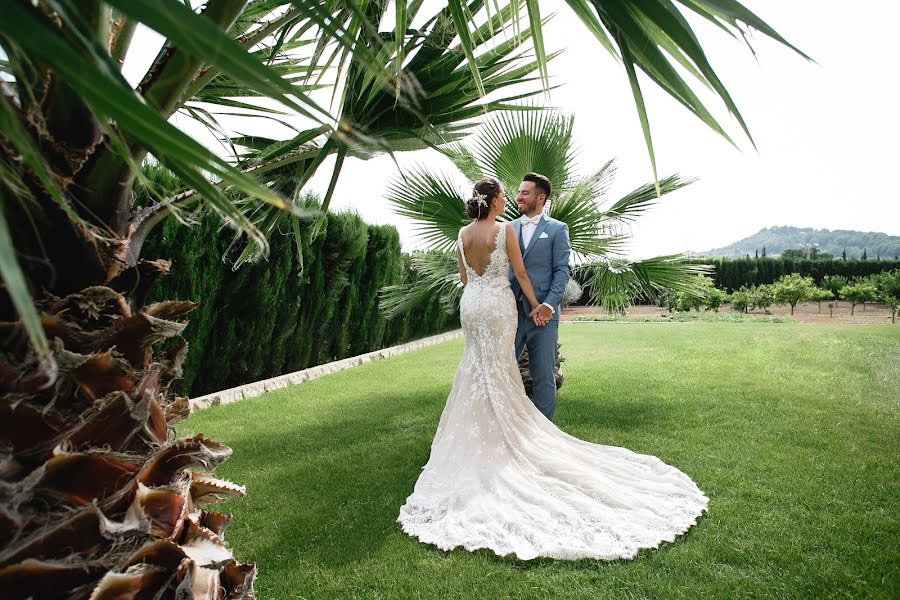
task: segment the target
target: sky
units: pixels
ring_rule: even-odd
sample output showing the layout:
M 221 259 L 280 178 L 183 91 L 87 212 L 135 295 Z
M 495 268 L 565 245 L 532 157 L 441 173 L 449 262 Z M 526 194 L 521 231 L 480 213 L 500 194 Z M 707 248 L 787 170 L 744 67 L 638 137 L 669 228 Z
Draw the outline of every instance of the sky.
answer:
M 898 49 L 895 27 L 900 20 L 900 3 L 895 0 L 867 0 L 865 12 L 834 0 L 745 0 L 744 4 L 815 61 L 809 61 L 758 33 L 751 37 L 756 57 L 741 43 L 699 19 L 690 19 L 710 60 L 744 117 L 756 144 L 756 150 L 712 94 L 700 95 L 738 145 L 737 149 L 644 78 L 643 83 L 660 177 L 674 173 L 699 178 L 699 182 L 666 196 L 632 226 L 633 240 L 624 253 L 634 259 L 721 247 L 767 227 L 782 225 L 881 232 L 900 236 L 900 193 L 892 180 L 900 154 L 900 86 L 893 75 Z M 548 51 L 565 49 L 549 66 L 553 85 L 562 85 L 542 101 L 575 118 L 575 139 L 579 149 L 579 172 L 588 174 L 613 157 L 619 166 L 616 181 L 608 193 L 609 203 L 652 179 L 652 171 L 624 69 L 599 46 L 562 1 L 541 1 L 542 14 L 559 11 L 544 31 Z M 384 156 L 368 160 L 347 159 L 330 206 L 355 211 L 369 223 L 396 225 L 405 250 L 421 248 L 410 221 L 394 215 L 382 194 L 398 171 L 392 158 Z M 416 164 L 457 176 L 462 190 L 467 183 L 448 160 L 432 150 L 395 154 L 401 169 Z M 125 74 L 133 79 L 156 54 L 153 36 L 138 37 Z M 308 186 L 324 195 L 334 159 L 327 160 Z

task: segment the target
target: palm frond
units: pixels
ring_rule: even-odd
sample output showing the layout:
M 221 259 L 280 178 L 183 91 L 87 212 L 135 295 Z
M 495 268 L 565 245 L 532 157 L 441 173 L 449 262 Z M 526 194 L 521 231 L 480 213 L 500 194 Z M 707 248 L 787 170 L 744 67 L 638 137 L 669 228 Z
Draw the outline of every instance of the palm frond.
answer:
M 384 198 L 394 206 L 396 214 L 410 219 L 416 224 L 415 229 L 426 244 L 432 249 L 447 250 L 455 243 L 459 230 L 470 221 L 465 212 L 465 204 L 453 181 L 446 174 L 436 174 L 420 166 L 415 166 L 404 175 L 391 180 Z
M 86 38 L 76 38 L 75 42 L 57 35 L 48 22 L 38 13 L 13 2 L 0 24 L 0 32 L 29 52 L 54 68 L 56 74 L 79 93 L 95 114 L 104 116 L 115 122 L 119 129 L 152 150 L 157 157 L 174 171 L 203 190 L 204 196 L 219 209 L 236 217 L 235 213 L 229 211 L 227 199 L 206 180 L 209 173 L 242 190 L 274 205 L 287 208 L 284 200 L 246 175 L 236 170 L 224 160 L 169 123 L 150 107 L 139 99 L 120 75 L 115 64 Z M 73 22 L 71 26 L 76 27 L 80 24 Z M 85 54 L 92 60 L 85 60 Z
M 598 171 L 555 194 L 550 206 L 549 216 L 568 224 L 571 249 L 580 257 L 603 255 L 620 250 L 624 237 L 616 233 L 607 221 L 599 207 L 604 194 L 614 178 L 616 170 L 614 160 L 609 160 Z
M 494 175 L 511 192 L 517 190 L 523 175 L 531 170 L 547 176 L 555 190 L 562 191 L 569 183 L 574 165 L 575 155 L 573 144 L 573 117 L 567 118 L 554 111 L 524 111 L 502 113 L 483 124 L 472 152 L 482 172 Z
M 163 35 L 173 44 L 195 56 L 199 56 L 225 73 L 241 81 L 245 86 L 258 92 L 265 97 L 271 98 L 307 117 L 321 123 L 334 123 L 331 114 L 255 58 L 226 33 L 217 28 L 209 19 L 195 13 L 189 6 L 176 2 L 159 3 L 154 0 L 106 0 L 116 9 Z
M 623 64 L 630 83 L 653 172 L 656 181 L 656 163 L 650 127 L 650 120 L 636 72 L 643 71 L 654 83 L 684 106 L 701 121 L 731 142 L 730 137 L 695 92 L 674 67 L 674 63 L 685 69 L 696 83 L 713 91 L 737 122 L 749 140 L 753 143 L 749 129 L 731 96 L 712 67 L 695 33 L 682 14 L 683 8 L 697 13 L 734 37 L 743 36 L 746 29 L 754 29 L 793 50 L 805 58 L 809 58 L 766 23 L 736 0 L 565 0 L 569 7 L 596 39 L 604 51 Z M 548 86 L 547 58 L 542 43 L 542 25 L 537 1 L 528 1 L 516 4 L 516 20 L 521 9 L 527 10 L 530 20 L 536 59 L 544 86 Z
M 319 200 L 308 195 L 299 196 L 291 195 L 290 188 L 292 183 L 295 190 L 299 190 L 303 186 L 296 183 L 297 175 L 293 177 L 282 175 L 279 179 L 283 194 L 291 196 L 294 209 L 290 212 L 276 209 L 257 201 L 251 197 L 242 197 L 235 200 L 235 206 L 262 232 L 266 239 L 270 239 L 277 233 L 293 236 L 301 269 L 303 264 L 300 222 L 305 220 L 309 221 L 319 218 L 323 213 L 322 205 Z M 232 263 L 234 270 L 245 264 L 259 261 L 266 256 L 264 249 L 254 240 L 238 235 L 234 237 L 229 249 L 239 246 L 240 251 Z
M 41 323 L 40 317 L 31 298 L 26 279 L 17 260 L 5 213 L 8 189 L 0 186 L 0 198 L 2 202 L 0 206 L 0 275 L 5 285 L 5 291 L 9 296 L 21 320 L 23 328 L 31 343 L 32 347 L 45 364 L 45 368 L 52 368 L 48 361 L 53 361 L 48 340 Z
M 695 183 L 699 179 L 692 177 L 686 178 L 680 175 L 676 174 L 661 178 L 656 184 L 652 183 L 645 184 L 628 193 L 608 208 L 601 212 L 602 219 L 609 222 L 628 222 L 632 221 L 658 202 L 661 197 Z
M 355 64 L 350 64 L 342 109 L 345 120 L 381 143 L 373 146 L 369 155 L 398 150 L 409 150 L 437 147 L 460 139 L 469 133 L 474 120 L 496 110 L 508 110 L 516 99 L 528 98 L 539 92 L 537 88 L 505 97 L 498 96 L 499 90 L 532 82 L 539 65 L 527 59 L 523 46 L 530 38 L 529 31 L 509 36 L 514 11 L 511 5 L 493 13 L 488 21 L 473 31 L 469 37 L 475 54 L 472 64 L 465 60 L 461 41 L 454 45 L 452 3 L 421 27 L 410 31 L 402 52 L 408 59 L 402 70 L 402 81 L 409 86 L 415 86 L 420 102 L 417 106 L 398 104 L 393 88 L 380 86 Z M 380 53 L 384 70 L 396 65 L 397 51 Z M 478 70 L 481 88 L 473 84 L 472 67 Z M 365 156 L 365 148 L 351 149 L 351 155 Z M 471 3 L 467 10 L 479 10 L 481 2 Z M 503 35 L 508 37 L 502 41 L 497 41 Z M 490 101 L 484 98 L 492 93 Z
M 473 153 L 463 145 L 459 143 L 448 144 L 440 148 L 441 152 L 449 158 L 468 180 L 473 181 L 478 181 L 483 177 L 481 168 L 479 166 Z
M 621 255 L 631 235 L 625 226 L 659 200 L 654 185 L 646 183 L 604 209 L 605 197 L 616 173 L 615 161 L 609 160 L 589 176 L 577 180 L 573 174 L 573 121 L 549 110 L 521 115 L 499 115 L 484 125 L 470 145 L 453 145 L 443 150 L 471 181 L 481 177 L 481 173 L 504 174 L 506 188 L 514 191 L 524 172 L 544 170 L 556 187 L 549 211 L 550 216 L 568 225 L 570 243 L 581 279 L 593 282 L 591 302 L 601 302 L 619 312 L 636 297 L 652 297 L 661 289 L 678 289 L 689 281 L 686 277 L 705 268 L 685 260 L 681 255 L 630 262 L 615 256 Z M 386 196 L 397 214 L 412 219 L 426 244 L 435 249 L 450 250 L 461 227 L 468 223 L 463 202 L 451 178 L 416 167 L 404 177 L 394 178 Z M 432 297 L 411 285 L 394 287 L 391 292 L 392 310 L 399 311 L 411 305 L 402 301 L 404 295 L 416 298 L 416 303 Z M 660 180 L 660 194 L 664 195 L 687 186 L 695 180 L 673 175 Z M 518 217 L 518 208 L 508 193 L 503 220 L 508 221 Z
M 384 287 L 380 293 L 380 308 L 385 317 L 390 319 L 408 312 L 414 309 L 438 301 L 448 314 L 457 311 L 463 288 L 460 281 L 455 253 L 451 251 L 430 251 L 413 254 L 411 258 L 411 268 L 416 277 L 414 282 Z
M 629 261 L 622 259 L 614 259 L 584 264 L 575 268 L 573 274 L 589 290 L 591 303 L 604 306 L 609 313 L 623 314 L 635 298 L 656 299 L 662 291 L 667 290 L 689 292 L 695 288 L 694 278 L 699 274 L 709 274 L 712 270 L 712 266 L 695 262 L 682 254 L 655 257 L 637 261 Z

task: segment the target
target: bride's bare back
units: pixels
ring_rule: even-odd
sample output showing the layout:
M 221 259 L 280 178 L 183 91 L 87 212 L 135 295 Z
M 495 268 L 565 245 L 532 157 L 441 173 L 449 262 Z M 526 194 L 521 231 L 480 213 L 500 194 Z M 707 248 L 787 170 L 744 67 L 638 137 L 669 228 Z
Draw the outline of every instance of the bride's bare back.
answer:
M 461 231 L 461 237 L 463 244 L 462 252 L 464 253 L 466 262 L 471 269 L 482 277 L 496 248 L 496 243 L 500 229 L 504 224 L 482 220 L 464 227 Z

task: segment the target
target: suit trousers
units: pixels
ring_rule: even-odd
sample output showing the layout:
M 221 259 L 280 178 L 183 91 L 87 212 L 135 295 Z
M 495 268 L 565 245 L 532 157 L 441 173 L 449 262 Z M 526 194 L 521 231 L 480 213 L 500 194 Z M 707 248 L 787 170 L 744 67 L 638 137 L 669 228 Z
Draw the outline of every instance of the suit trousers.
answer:
M 533 402 L 540 412 L 552 421 L 556 406 L 557 394 L 555 375 L 559 321 L 557 317 L 544 326 L 536 326 L 523 308 L 522 302 L 518 302 L 518 321 L 515 342 L 515 351 L 517 360 L 521 357 L 523 349 L 527 348 L 529 357 L 529 371 L 534 383 Z

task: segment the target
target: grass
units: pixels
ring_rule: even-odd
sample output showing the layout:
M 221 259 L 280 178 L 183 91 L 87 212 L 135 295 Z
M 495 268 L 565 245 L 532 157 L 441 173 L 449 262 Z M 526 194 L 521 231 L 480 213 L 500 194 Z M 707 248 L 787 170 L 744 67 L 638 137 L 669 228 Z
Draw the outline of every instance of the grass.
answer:
M 556 423 L 580 438 L 658 456 L 689 474 L 711 498 L 709 513 L 686 536 L 629 561 L 605 562 L 501 559 L 486 551 L 445 553 L 405 536 L 395 524 L 396 515 L 428 457 L 430 442 L 463 347 L 459 340 L 357 368 L 254 399 L 197 413 L 182 424 L 179 433 L 205 433 L 234 447 L 234 455 L 216 473 L 248 486 L 247 498 L 224 506 L 236 516 L 225 535 L 241 559 L 258 563 L 257 591 L 260 598 L 540 599 L 545 598 L 754 598 L 899 597 L 900 585 L 900 479 L 898 409 L 900 394 L 900 327 L 745 323 L 643 324 L 585 323 L 561 326 L 566 382 L 560 394 Z
M 683 312 L 664 313 L 657 315 L 582 315 L 573 317 L 572 321 L 581 322 L 585 321 L 594 322 L 637 322 L 646 323 L 669 322 L 729 322 L 782 323 L 793 322 L 794 318 L 782 316 L 749 314 L 737 312 L 702 312 L 691 311 Z

